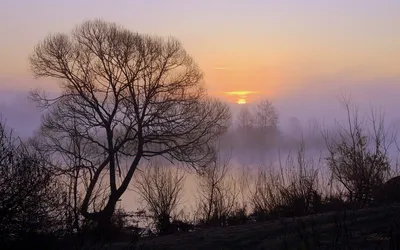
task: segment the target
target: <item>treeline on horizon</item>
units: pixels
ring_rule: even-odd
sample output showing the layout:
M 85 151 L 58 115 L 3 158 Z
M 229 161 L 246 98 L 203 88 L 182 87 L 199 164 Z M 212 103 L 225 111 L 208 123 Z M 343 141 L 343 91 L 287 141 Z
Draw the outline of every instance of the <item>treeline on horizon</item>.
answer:
M 33 137 L 23 142 L 5 130 L 5 123 L 0 124 L 0 244 L 6 248 L 29 247 L 42 248 L 66 247 L 70 244 L 86 244 L 88 240 L 118 238 L 126 227 L 138 233 L 133 217 L 145 218 L 153 234 L 162 235 L 204 227 L 222 227 L 247 223 L 251 220 L 262 221 L 286 217 L 301 216 L 350 208 L 361 208 L 399 201 L 398 177 L 396 159 L 388 154 L 389 150 L 400 150 L 395 131 L 386 127 L 383 114 L 372 110 L 367 116 L 359 114 L 352 104 L 350 98 L 344 97 L 342 103 L 347 119 L 332 128 L 317 127 L 325 154 L 318 158 L 307 156 L 307 142 L 298 140 L 297 152 L 289 154 L 285 161 L 279 163 L 279 169 L 261 168 L 253 173 L 241 165 L 239 175 L 233 175 L 231 157 L 223 157 L 219 149 L 229 150 L 229 145 L 238 145 L 233 153 L 275 148 L 284 138 L 278 127 L 279 117 L 272 103 L 267 100 L 261 101 L 255 110 L 242 109 L 237 117 L 232 117 L 228 106 L 219 100 L 209 97 L 202 83 L 203 75 L 193 59 L 175 38 L 166 39 L 135 33 L 115 24 L 99 20 L 85 22 L 69 33 L 51 34 L 37 45 L 30 56 L 31 70 L 36 77 L 58 80 L 62 93 L 56 98 L 48 98 L 43 90 L 33 90 L 30 95 L 31 100 L 44 111 L 41 127 Z M 195 195 L 197 204 L 193 214 L 180 213 L 177 209 L 180 203 L 186 171 L 194 172 L 199 182 Z M 137 192 L 144 202 L 145 208 L 140 213 L 130 214 L 118 208 L 121 197 L 129 188 Z M 179 168 L 171 168 L 151 160 L 161 158 Z M 233 119 L 237 122 L 233 130 L 228 130 Z

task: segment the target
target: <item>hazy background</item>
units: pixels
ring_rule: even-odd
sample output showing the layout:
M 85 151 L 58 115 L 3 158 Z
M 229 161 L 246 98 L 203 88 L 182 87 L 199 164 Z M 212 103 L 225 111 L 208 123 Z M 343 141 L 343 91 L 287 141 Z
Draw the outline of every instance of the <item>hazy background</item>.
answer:
M 400 1 L 368 0 L 303 1 L 231 0 L 208 1 L 174 0 L 169 1 L 141 0 L 121 0 L 117 1 L 101 0 L 71 1 L 51 0 L 0 0 L 0 112 L 4 121 L 21 137 L 28 137 L 40 123 L 40 113 L 25 97 L 31 88 L 42 87 L 51 92 L 58 92 L 57 83 L 50 81 L 33 79 L 29 70 L 28 57 L 37 43 L 51 32 L 67 32 L 85 20 L 97 18 L 116 22 L 133 31 L 163 36 L 174 36 L 180 40 L 205 73 L 205 82 L 210 94 L 230 102 L 234 116 L 240 107 L 236 102 L 242 97 L 251 107 L 260 98 L 267 97 L 274 103 L 280 116 L 279 127 L 289 134 L 294 116 L 305 127 L 311 119 L 331 125 L 334 118 L 342 118 L 343 112 L 338 101 L 342 92 L 351 93 L 354 101 L 363 110 L 368 110 L 371 106 L 380 107 L 386 111 L 386 122 L 400 124 L 400 31 L 398 27 L 400 20 Z M 249 91 L 254 92 L 240 97 L 225 92 Z
M 36 44 L 48 34 L 54 32 L 67 32 L 86 19 L 100 18 L 116 22 L 134 31 L 163 36 L 175 36 L 180 40 L 205 73 L 205 81 L 210 93 L 232 102 L 237 102 L 237 96 L 228 96 L 223 92 L 236 91 L 253 91 L 258 93 L 246 95 L 247 103 L 266 96 L 274 102 L 281 116 L 282 125 L 293 115 L 304 121 L 310 118 L 330 118 L 340 110 L 336 99 L 342 91 L 350 92 L 361 106 L 372 104 L 384 107 L 391 119 L 398 119 L 396 112 L 400 102 L 396 95 L 400 92 L 400 32 L 397 26 L 400 21 L 400 1 L 354 0 L 316 1 L 255 1 L 226 0 L 214 1 L 173 0 L 169 1 L 130 0 L 110 1 L 104 0 L 70 1 L 38 0 L 34 1 L 16 0 L 0 0 L 0 19 L 0 110 L 7 119 L 8 124 L 24 135 L 38 124 L 37 115 L 24 98 L 29 89 L 40 85 L 51 91 L 57 91 L 54 82 L 35 81 L 31 77 L 27 58 Z

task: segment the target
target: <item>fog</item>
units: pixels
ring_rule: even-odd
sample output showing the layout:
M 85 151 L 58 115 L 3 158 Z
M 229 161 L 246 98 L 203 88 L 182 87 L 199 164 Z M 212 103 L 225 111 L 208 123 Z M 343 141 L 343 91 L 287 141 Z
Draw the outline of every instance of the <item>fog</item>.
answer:
M 315 79 L 303 80 L 285 93 L 279 93 L 275 96 L 262 96 L 262 98 L 267 98 L 272 101 L 278 112 L 279 116 L 279 127 L 284 133 L 291 130 L 293 118 L 298 119 L 302 127 L 307 127 L 310 122 L 314 120 L 319 123 L 330 124 L 336 119 L 343 119 L 345 114 L 339 102 L 342 94 L 351 95 L 353 102 L 358 105 L 361 112 L 369 112 L 370 108 L 381 108 L 385 113 L 385 122 L 389 124 L 400 124 L 400 113 L 398 109 L 400 106 L 400 100 L 398 96 L 400 92 L 400 77 L 391 77 L 361 80 L 357 80 L 344 76 L 338 76 Z M 11 78 L 0 78 L 0 111 L 2 118 L 7 120 L 7 125 L 13 128 L 17 134 L 23 137 L 30 136 L 40 123 L 40 112 L 27 98 L 30 89 L 41 87 L 51 94 L 57 93 L 57 83 L 44 83 L 30 79 L 24 80 L 19 80 Z M 241 106 L 235 103 L 230 103 L 231 110 L 234 118 Z M 248 103 L 249 109 L 257 103 Z M 287 86 L 294 86 L 291 82 Z M 220 98 L 225 99 L 221 94 Z
M 264 135 L 256 135 L 254 139 L 250 139 L 250 144 L 244 145 L 243 135 L 232 127 L 228 133 L 221 139 L 221 152 L 231 155 L 231 163 L 237 166 L 249 166 L 254 169 L 260 166 L 275 167 L 280 157 L 284 158 L 291 152 L 295 152 L 299 145 L 300 139 L 303 138 L 307 148 L 307 154 L 316 158 L 325 156 L 324 142 L 318 129 L 322 127 L 327 128 L 332 127 L 335 121 L 344 121 L 346 113 L 339 101 L 342 94 L 351 95 L 352 102 L 358 106 L 361 115 L 371 112 L 371 108 L 380 109 L 385 112 L 385 127 L 400 128 L 400 114 L 398 110 L 400 103 L 398 96 L 400 92 L 399 78 L 389 78 L 362 80 L 341 80 L 339 76 L 338 79 L 332 78 L 313 80 L 299 84 L 297 89 L 293 89 L 287 93 L 271 97 L 262 96 L 271 100 L 279 115 L 278 125 L 281 135 L 278 141 L 269 144 L 268 148 L 257 146 L 258 141 Z M 13 129 L 15 134 L 24 139 L 28 138 L 40 126 L 40 111 L 28 99 L 29 88 L 15 88 L 20 82 L 10 84 L 9 80 L 1 79 L 0 86 L 0 112 L 2 121 L 5 121 L 8 127 Z M 196 175 L 190 175 L 186 178 L 185 193 L 181 207 L 191 210 L 193 207 L 194 195 L 196 188 Z M 140 207 L 135 193 L 131 190 L 122 195 L 122 206 L 130 210 Z M 236 117 L 243 105 L 230 103 L 234 125 Z M 255 109 L 257 101 L 246 104 L 249 110 Z M 394 160 L 397 156 L 397 150 L 390 151 Z M 57 93 L 56 88 L 51 88 L 51 93 Z M 36 87 L 33 81 L 30 86 Z

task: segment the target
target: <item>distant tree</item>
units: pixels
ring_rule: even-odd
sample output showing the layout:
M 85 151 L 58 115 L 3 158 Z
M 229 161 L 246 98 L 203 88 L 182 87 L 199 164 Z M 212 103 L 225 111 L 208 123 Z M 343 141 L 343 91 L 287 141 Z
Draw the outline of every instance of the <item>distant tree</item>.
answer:
M 271 101 L 267 99 L 263 99 L 257 104 L 254 121 L 257 132 L 255 137 L 252 141 L 258 141 L 259 144 L 258 147 L 263 149 L 267 149 L 275 146 L 279 141 L 278 119 L 279 117 L 277 112 Z
M 254 117 L 252 113 L 250 111 L 247 105 L 242 105 L 242 106 L 237 116 L 237 123 L 238 127 L 240 130 L 244 130 L 246 131 L 254 127 Z
M 108 229 L 117 202 L 126 190 L 141 159 L 160 155 L 172 161 L 176 160 L 184 162 L 196 168 L 206 165 L 210 160 L 213 141 L 226 130 L 226 123 L 230 116 L 229 108 L 224 104 L 208 97 L 201 84 L 202 74 L 194 61 L 178 41 L 173 38 L 165 39 L 134 33 L 115 24 L 98 20 L 85 22 L 70 34 L 54 34 L 49 36 L 37 46 L 30 58 L 31 69 L 36 77 L 48 77 L 59 80 L 62 94 L 56 98 L 50 98 L 40 91 L 33 92 L 31 96 L 38 106 L 48 110 L 43 118 L 42 125 L 43 135 L 48 136 L 43 141 L 61 153 L 71 149 L 61 142 L 73 132 L 94 152 L 88 157 L 82 157 L 79 168 L 88 170 L 87 183 L 79 210 L 85 218 L 97 223 L 99 228 Z M 107 176 L 108 188 L 104 205 L 99 211 L 93 211 L 89 205 L 102 178 Z
M 384 119 L 383 115 L 378 116 L 376 112 L 372 111 L 369 118 L 370 124 L 365 120 L 360 118 L 357 108 L 352 106 L 350 97 L 343 97 L 342 104 L 346 112 L 347 120 L 344 125 L 337 123 L 339 129 L 333 133 L 325 130 L 324 136 L 329 154 L 327 161 L 334 178 L 342 184 L 346 189 L 348 193 L 348 198 L 350 202 L 362 207 L 368 204 L 372 201 L 374 191 L 381 186 L 388 177 L 390 169 L 389 159 L 387 153 L 390 146 L 393 142 L 394 136 L 384 126 Z
M 278 115 L 276 109 L 268 99 L 262 99 L 254 109 L 250 110 L 247 104 L 242 106 L 236 118 L 237 124 L 237 132 L 239 132 L 235 139 L 237 140 L 237 144 L 242 152 L 248 150 L 252 152 L 252 154 L 260 156 L 265 154 L 265 150 L 269 149 L 279 141 L 279 135 L 280 135 L 277 124 L 278 122 Z
M 134 189 L 140 196 L 145 203 L 146 208 L 148 209 L 152 218 L 155 223 L 159 235 L 169 234 L 174 232 L 171 219 L 181 199 L 185 178 L 185 174 L 175 167 L 156 164 L 152 164 L 143 168 L 143 170 L 139 171 L 135 182 Z
M 262 99 L 258 104 L 256 108 L 255 121 L 257 127 L 264 130 L 271 129 L 276 129 L 277 127 L 278 119 L 279 117 L 277 112 L 271 101 L 267 99 Z

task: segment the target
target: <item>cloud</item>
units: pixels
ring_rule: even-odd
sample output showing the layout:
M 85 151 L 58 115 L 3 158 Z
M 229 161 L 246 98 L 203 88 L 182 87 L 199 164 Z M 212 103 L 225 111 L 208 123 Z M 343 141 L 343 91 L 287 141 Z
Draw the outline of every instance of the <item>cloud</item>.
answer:
M 229 92 L 223 92 L 228 95 L 232 95 L 243 96 L 251 94 L 256 94 L 260 92 L 257 91 L 233 91 Z
M 214 67 L 216 68 L 212 68 L 212 70 L 231 70 L 231 68 L 225 67 Z
M 248 70 L 248 68 L 244 68 L 232 67 L 213 67 L 212 70 L 230 71 L 244 71 Z

